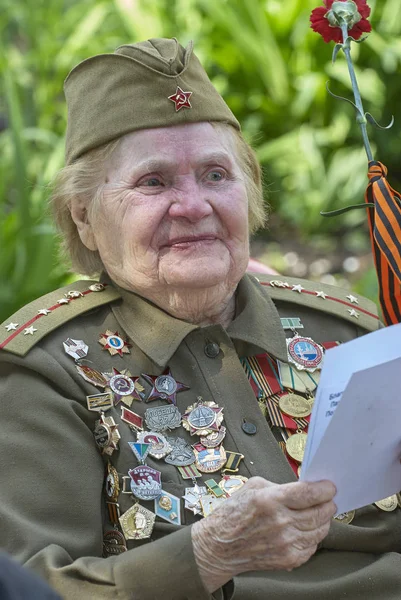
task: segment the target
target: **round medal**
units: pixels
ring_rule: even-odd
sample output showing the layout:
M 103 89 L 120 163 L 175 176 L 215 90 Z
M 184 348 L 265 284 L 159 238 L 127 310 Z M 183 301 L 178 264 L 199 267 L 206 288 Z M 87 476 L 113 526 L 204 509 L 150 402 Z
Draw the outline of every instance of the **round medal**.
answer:
M 391 512 L 395 510 L 398 506 L 398 502 L 397 495 L 393 495 L 391 496 L 381 500 L 374 503 L 380 510 L 387 512 Z
M 192 428 L 198 430 L 202 429 L 206 429 L 215 423 L 216 419 L 216 415 L 214 411 L 210 408 L 204 405 L 200 405 L 189 413 L 188 418 L 188 422 Z
M 155 387 L 158 392 L 163 395 L 169 396 L 173 394 L 177 391 L 177 384 L 173 377 L 168 375 L 162 375 L 156 378 Z
M 289 456 L 299 463 L 301 463 L 304 457 L 307 439 L 307 434 L 303 433 L 295 433 L 287 439 L 286 444 L 286 450 Z
M 157 459 L 165 458 L 164 457 L 171 452 L 172 446 L 168 442 L 166 438 L 160 433 L 154 432 L 144 432 L 138 433 L 137 441 L 141 443 L 150 444 L 149 455 Z
M 106 481 L 105 482 L 105 491 L 107 498 L 110 502 L 117 502 L 120 490 L 118 471 L 108 462 Z
M 146 465 L 140 465 L 127 472 L 131 478 L 131 490 L 134 496 L 141 500 L 153 500 L 159 497 L 162 491 L 161 480 L 161 473 L 158 471 Z
M 294 337 L 286 340 L 287 344 L 288 357 L 289 361 L 293 363 L 300 370 L 304 369 L 313 372 L 316 368 L 321 368 L 323 357 L 323 348 L 311 338 L 295 335 Z
M 118 374 L 112 376 L 109 381 L 109 385 L 112 391 L 120 396 L 126 396 L 130 395 L 134 392 L 135 386 L 134 381 L 130 378 L 122 374 Z
M 106 558 L 110 556 L 115 556 L 127 551 L 126 541 L 122 533 L 116 529 L 114 529 L 104 533 L 103 542 L 103 557 Z
M 223 447 L 221 446 L 218 448 L 207 448 L 200 451 L 194 450 L 196 459 L 195 461 L 195 465 L 200 472 L 208 473 L 215 472 L 219 470 L 223 467 L 227 460 L 226 453 Z
M 230 496 L 240 489 L 248 480 L 248 478 L 238 475 L 225 475 L 218 485 L 224 492 Z
M 309 402 L 303 397 L 297 394 L 293 393 L 287 393 L 279 397 L 279 407 L 282 412 L 291 417 L 298 418 L 303 418 L 309 416 L 311 413 L 311 407 Z

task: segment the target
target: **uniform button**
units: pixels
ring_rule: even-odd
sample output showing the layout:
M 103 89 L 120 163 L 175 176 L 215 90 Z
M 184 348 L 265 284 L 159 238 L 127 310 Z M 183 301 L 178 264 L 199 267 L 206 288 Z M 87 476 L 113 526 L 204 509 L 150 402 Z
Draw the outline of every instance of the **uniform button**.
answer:
M 205 355 L 210 358 L 216 358 L 218 355 L 220 351 L 220 346 L 216 343 L 211 342 L 207 343 L 204 349 Z
M 256 434 L 257 430 L 257 429 L 256 425 L 250 422 L 244 420 L 242 425 L 242 429 L 245 433 L 249 435 L 253 435 Z

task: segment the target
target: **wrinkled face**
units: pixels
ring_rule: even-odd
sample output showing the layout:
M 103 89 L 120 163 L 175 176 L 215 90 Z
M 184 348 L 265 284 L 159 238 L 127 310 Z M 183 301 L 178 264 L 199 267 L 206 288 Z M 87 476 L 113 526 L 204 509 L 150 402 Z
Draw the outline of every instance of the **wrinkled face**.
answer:
M 104 265 L 111 278 L 122 286 L 145 296 L 168 288 L 207 288 L 223 283 L 235 286 L 246 270 L 248 259 L 248 201 L 243 176 L 238 164 L 233 141 L 229 132 L 216 130 L 208 122 L 180 126 L 143 130 L 126 135 L 121 141 L 107 166 L 104 189 L 101 199 L 90 213 L 90 234 L 82 241 L 93 250 L 98 249 Z

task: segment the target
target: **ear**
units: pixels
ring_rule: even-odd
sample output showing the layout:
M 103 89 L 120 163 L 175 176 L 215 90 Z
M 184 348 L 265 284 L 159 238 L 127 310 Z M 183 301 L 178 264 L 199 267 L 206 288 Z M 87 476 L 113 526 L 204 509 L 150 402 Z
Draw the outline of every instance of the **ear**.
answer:
M 71 216 L 77 228 L 78 233 L 83 244 L 91 251 L 97 251 L 98 249 L 92 226 L 88 218 L 88 212 L 86 208 L 80 200 L 74 199 L 71 204 L 70 207 Z

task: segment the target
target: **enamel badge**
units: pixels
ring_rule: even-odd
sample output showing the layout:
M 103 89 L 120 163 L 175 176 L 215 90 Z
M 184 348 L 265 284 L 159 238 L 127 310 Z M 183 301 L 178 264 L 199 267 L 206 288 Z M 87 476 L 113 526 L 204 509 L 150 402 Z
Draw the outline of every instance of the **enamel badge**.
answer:
M 112 455 L 114 451 L 118 449 L 118 443 L 121 437 L 118 431 L 118 426 L 112 417 L 105 417 L 102 413 L 100 420 L 96 421 L 94 432 L 95 441 L 102 454 Z
M 152 532 L 155 520 L 155 514 L 138 504 L 135 504 L 122 515 L 119 519 L 122 530 L 126 539 L 131 539 L 136 540 L 149 538 Z
M 82 340 L 77 340 L 69 338 L 63 342 L 64 351 L 76 361 L 77 361 L 86 357 L 88 353 L 88 345 Z
M 300 370 L 304 369 L 312 372 L 316 369 L 321 368 L 323 359 L 323 348 L 312 339 L 304 336 L 300 336 L 296 334 L 293 338 L 286 338 L 287 346 L 288 360 L 296 366 Z
M 223 411 L 214 401 L 204 402 L 201 397 L 198 397 L 198 401 L 187 408 L 182 418 L 183 420 L 183 427 L 190 432 L 191 435 L 206 436 L 218 430 L 223 420 Z
M 195 462 L 195 456 L 194 452 L 189 444 L 182 438 L 178 438 L 168 437 L 167 439 L 171 447 L 171 451 L 165 458 L 165 462 L 177 466 L 187 466 Z
M 193 92 L 186 92 L 182 90 L 178 85 L 175 93 L 167 98 L 174 103 L 176 112 L 177 112 L 183 108 L 188 108 L 188 109 L 192 108 L 190 101 L 190 98 Z
M 154 458 L 159 459 L 163 458 L 172 451 L 172 447 L 165 437 L 165 436 L 160 433 L 154 432 L 144 432 L 138 433 L 137 441 L 143 443 L 150 444 L 149 455 Z
M 134 496 L 141 500 L 152 500 L 160 496 L 162 488 L 161 485 L 161 472 L 158 471 L 146 465 L 140 465 L 132 469 L 127 472 L 131 479 L 131 490 Z
M 176 428 L 180 426 L 182 417 L 176 406 L 172 405 L 163 406 L 147 409 L 145 413 L 145 422 L 149 429 L 158 432 L 162 432 Z
M 146 403 L 160 398 L 167 401 L 172 404 L 176 405 L 176 396 L 178 392 L 189 389 L 189 387 L 177 381 L 172 377 L 170 369 L 168 367 L 161 375 L 157 376 L 142 374 L 143 379 L 153 387 L 146 399 Z
M 103 346 L 103 349 L 108 350 L 111 356 L 113 356 L 117 354 L 121 355 L 130 353 L 129 349 L 131 345 L 119 335 L 118 331 L 114 333 L 110 330 L 106 330 L 106 332 L 101 334 L 99 339 L 99 343 Z
M 196 459 L 195 461 L 195 465 L 200 472 L 207 473 L 215 472 L 221 469 L 224 465 L 226 461 L 226 453 L 223 447 L 221 446 L 218 448 L 206 448 L 203 450 L 194 450 Z
M 99 371 L 88 366 L 80 364 L 76 364 L 76 368 L 81 377 L 93 385 L 97 387 L 105 388 L 107 384 L 107 380 L 105 376 Z
M 114 397 L 114 404 L 118 405 L 122 400 L 127 406 L 131 406 L 133 400 L 141 400 L 140 392 L 137 388 L 138 384 L 138 377 L 132 377 L 127 370 L 121 372 L 114 368 L 113 369 L 113 374 L 109 376 L 108 387 L 113 393 Z
M 166 521 L 175 525 L 181 525 L 181 512 L 180 499 L 172 494 L 169 493 L 162 490 L 161 495 L 154 502 L 154 511 L 156 515 Z
M 113 398 L 111 392 L 105 392 L 103 393 L 94 394 L 86 397 L 87 402 L 88 410 L 96 412 L 105 412 L 110 409 L 113 405 Z

